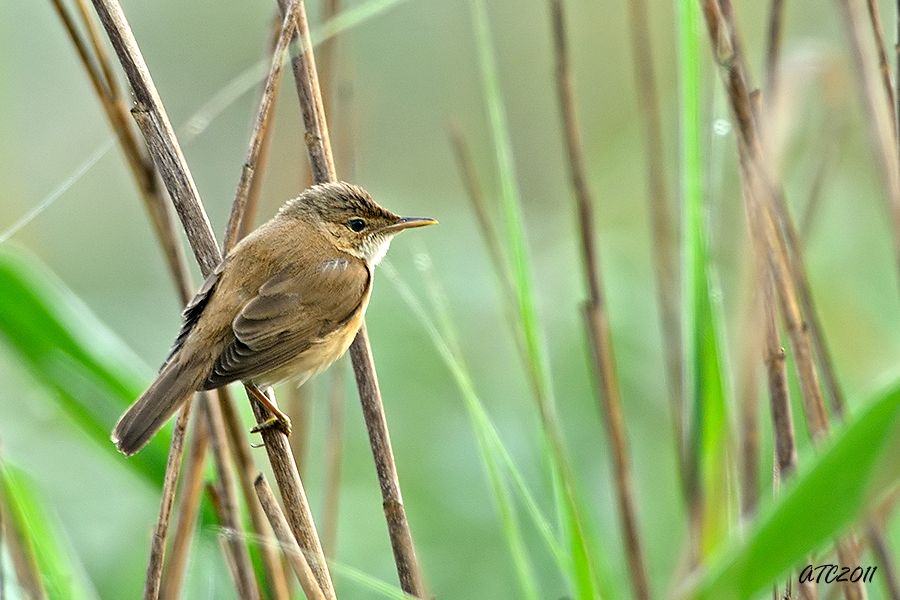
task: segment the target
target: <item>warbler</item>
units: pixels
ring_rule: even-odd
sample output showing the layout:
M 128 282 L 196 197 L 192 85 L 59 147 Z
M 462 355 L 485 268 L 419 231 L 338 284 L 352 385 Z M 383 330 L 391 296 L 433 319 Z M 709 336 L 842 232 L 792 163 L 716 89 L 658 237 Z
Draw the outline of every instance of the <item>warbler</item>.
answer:
M 435 218 L 401 217 L 377 204 L 362 187 L 343 182 L 314 185 L 282 206 L 275 217 L 248 235 L 227 254 L 184 309 L 182 327 L 156 379 L 119 420 L 110 436 L 120 451 L 129 456 L 139 451 L 193 393 L 241 381 L 262 388 L 291 379 L 299 385 L 325 369 L 346 352 L 361 326 L 372 290 L 374 269 L 386 253 L 393 237 L 402 230 L 436 224 Z M 255 395 L 274 414 L 270 421 L 290 430 L 289 420 L 261 394 Z

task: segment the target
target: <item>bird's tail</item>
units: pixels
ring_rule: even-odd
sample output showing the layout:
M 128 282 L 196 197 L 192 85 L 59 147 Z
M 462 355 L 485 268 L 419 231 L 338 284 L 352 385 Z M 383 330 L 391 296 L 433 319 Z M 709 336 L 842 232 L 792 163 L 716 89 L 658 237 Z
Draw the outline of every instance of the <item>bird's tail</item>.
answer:
M 144 393 L 120 418 L 112 432 L 111 439 L 122 453 L 129 456 L 139 451 L 167 421 L 180 405 L 184 403 L 197 388 L 198 384 L 196 370 L 181 363 L 176 355 L 162 369 L 156 379 Z

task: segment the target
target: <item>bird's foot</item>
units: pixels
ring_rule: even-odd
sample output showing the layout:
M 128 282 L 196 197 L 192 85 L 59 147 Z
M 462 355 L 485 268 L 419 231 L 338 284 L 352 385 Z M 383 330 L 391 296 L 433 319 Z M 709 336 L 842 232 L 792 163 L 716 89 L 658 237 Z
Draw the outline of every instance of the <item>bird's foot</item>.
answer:
M 285 435 L 290 436 L 292 428 L 290 417 L 282 413 L 271 416 L 251 429 L 251 433 L 257 433 L 274 429 L 282 431 Z

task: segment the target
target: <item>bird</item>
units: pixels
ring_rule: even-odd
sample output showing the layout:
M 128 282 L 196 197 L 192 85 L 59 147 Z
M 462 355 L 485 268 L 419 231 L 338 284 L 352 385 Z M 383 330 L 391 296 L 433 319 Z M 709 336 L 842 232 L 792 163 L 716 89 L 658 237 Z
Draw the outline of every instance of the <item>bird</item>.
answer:
M 211 272 L 183 312 L 181 329 L 155 380 L 123 414 L 110 435 L 118 450 L 129 457 L 139 451 L 194 392 L 218 388 L 239 380 L 249 385 L 252 396 L 264 404 L 273 416 L 254 430 L 275 425 L 290 433 L 290 420 L 258 390 L 292 379 L 298 386 L 328 367 L 348 350 L 360 327 L 372 292 L 374 269 L 386 253 L 393 237 L 404 230 L 438 223 L 430 217 L 401 217 L 379 205 L 364 188 L 345 182 L 316 184 L 284 204 L 273 218 L 242 239 Z

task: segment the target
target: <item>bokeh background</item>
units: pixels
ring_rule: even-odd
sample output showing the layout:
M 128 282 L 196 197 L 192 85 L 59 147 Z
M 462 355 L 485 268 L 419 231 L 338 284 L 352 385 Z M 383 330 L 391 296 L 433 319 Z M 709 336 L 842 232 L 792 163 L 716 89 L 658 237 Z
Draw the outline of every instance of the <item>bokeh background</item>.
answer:
M 428 256 L 444 289 L 478 392 L 547 514 L 554 506 L 533 400 L 501 302 L 501 295 L 451 154 L 446 126 L 457 121 L 473 149 L 482 184 L 499 220 L 497 182 L 468 3 L 406 0 L 339 37 L 335 82 L 349 93 L 342 106 L 329 108 L 339 174 L 348 173 L 396 213 L 437 216 L 441 225 L 396 239 L 388 259 L 413 290 L 420 288 L 417 262 Z M 577 98 L 591 187 L 597 196 L 597 226 L 643 534 L 653 589 L 660 595 L 675 585 L 686 546 L 685 515 L 678 489 L 651 256 L 642 140 L 627 32 L 626 2 L 570 1 L 568 19 Z M 835 149 L 807 240 L 809 273 L 842 382 L 853 400 L 900 360 L 900 303 L 884 196 L 867 138 L 840 22 L 831 4 L 800 0 L 788 2 L 785 57 L 794 81 L 784 182 L 796 213 L 802 212 L 826 147 Z M 629 592 L 614 505 L 605 433 L 596 400 L 580 313 L 583 296 L 572 196 L 566 173 L 555 93 L 547 4 L 539 1 L 497 0 L 489 6 L 544 327 L 563 429 L 610 579 L 623 596 Z M 409 519 L 430 588 L 440 598 L 511 598 L 516 596 L 512 566 L 462 399 L 437 352 L 391 282 L 380 277 L 367 316 Z M 6 244 L 38 257 L 145 363 L 148 377 L 165 356 L 178 327 L 179 304 L 127 168 L 115 147 Z M 51 396 L 0 343 L 0 453 L 28 470 L 48 499 L 102 597 L 134 597 L 141 591 L 150 531 L 158 506 L 158 491 L 126 468 L 124 457 L 90 443 L 56 408 Z M 235 76 L 263 57 L 273 12 L 272 2 L 142 2 L 122 1 L 172 120 L 185 140 L 184 150 L 215 230 L 220 238 L 235 189 L 257 100 L 256 85 L 198 132 L 184 125 Z M 50 3 L 0 0 L 0 130 L 1 232 L 40 202 L 113 135 Z M 729 118 L 712 66 L 707 63 L 708 205 L 728 359 L 740 374 L 742 324 L 746 317 L 748 253 Z M 346 363 L 346 427 L 337 559 L 376 578 L 396 581 L 372 461 L 349 367 Z M 274 138 L 259 217 L 265 219 L 306 184 L 307 169 L 295 94 L 288 77 L 277 106 Z M 676 97 L 673 2 L 650 1 L 670 193 L 675 194 Z M 226 597 L 233 592 L 211 530 L 206 532 L 190 568 L 189 597 Z M 327 376 L 313 384 L 312 436 L 305 481 L 315 511 L 321 510 Z M 760 73 L 765 17 L 764 2 L 736 6 L 755 73 Z M 547 599 L 567 592 L 528 527 Z M 368 598 L 371 591 L 339 576 L 341 597 Z M 310 2 L 311 23 L 318 23 L 319 3 Z M 896 517 L 891 538 L 900 547 Z

